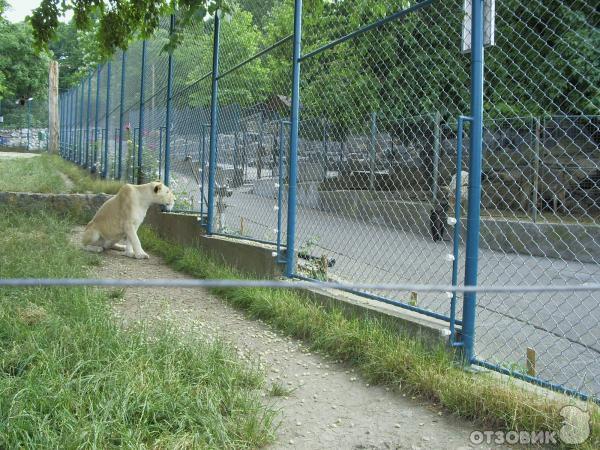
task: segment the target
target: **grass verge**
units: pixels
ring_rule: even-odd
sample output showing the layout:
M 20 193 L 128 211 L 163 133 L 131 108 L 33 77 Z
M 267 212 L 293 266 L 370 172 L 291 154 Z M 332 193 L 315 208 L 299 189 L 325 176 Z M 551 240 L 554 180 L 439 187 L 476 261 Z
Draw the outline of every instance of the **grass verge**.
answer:
M 124 183 L 117 181 L 103 180 L 99 178 L 92 178 L 89 172 L 68 161 L 67 161 L 57 156 L 40 155 L 52 158 L 54 166 L 57 170 L 63 173 L 72 181 L 74 185 L 70 192 L 84 193 L 86 192 L 95 193 L 100 193 L 115 194 Z
M 528 431 L 559 431 L 563 420 L 559 410 L 564 405 L 545 400 L 510 383 L 505 383 L 485 374 L 474 375 L 457 368 L 445 350 L 432 351 L 425 348 L 418 342 L 399 334 L 383 320 L 350 317 L 337 309 L 328 309 L 314 303 L 300 292 L 288 290 L 274 290 L 254 288 L 213 289 L 213 292 L 237 307 L 246 310 L 252 316 L 270 323 L 289 335 L 307 341 L 313 350 L 323 351 L 333 357 L 355 364 L 370 382 L 388 384 L 438 403 L 451 412 L 463 417 L 507 430 Z M 145 249 L 161 256 L 174 268 L 198 278 L 222 279 L 243 278 L 242 274 L 215 262 L 199 250 L 163 240 L 151 229 L 143 227 L 139 233 Z M 589 409 L 593 411 L 591 419 L 591 437 L 579 448 L 590 449 L 600 448 L 600 414 L 594 404 L 590 404 Z
M 263 374 L 242 364 L 228 346 L 218 342 L 209 344 L 191 338 L 185 340 L 165 322 L 161 326 L 122 328 L 116 325 L 110 309 L 110 298 L 119 294 L 88 288 L 1 288 L 0 293 L 0 448 L 255 448 L 263 446 L 272 439 L 272 411 L 261 403 L 261 389 L 266 389 Z M 71 224 L 50 214 L 25 215 L 0 207 L 0 277 L 85 277 L 89 266 L 97 264 L 98 256 L 83 253 L 68 242 Z
M 64 181 L 54 166 L 55 160 L 45 155 L 40 155 L 32 158 L 0 159 L 0 191 L 35 192 L 47 193 L 56 192 L 64 192 L 66 188 Z
M 0 160 L 0 191 L 51 193 L 70 192 L 82 193 L 86 192 L 115 194 L 123 183 L 91 178 L 88 172 L 56 155 L 41 154 L 33 158 L 26 158 L 4 159 Z M 70 181 L 68 186 L 61 173 L 65 175 Z

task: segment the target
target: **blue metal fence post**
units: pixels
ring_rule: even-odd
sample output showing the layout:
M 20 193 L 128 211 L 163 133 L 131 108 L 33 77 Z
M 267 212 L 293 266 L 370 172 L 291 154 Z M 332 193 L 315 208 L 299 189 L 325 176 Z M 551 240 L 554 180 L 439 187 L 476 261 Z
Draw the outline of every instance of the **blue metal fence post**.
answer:
M 483 111 L 483 62 L 484 58 L 483 41 L 483 0 L 472 0 L 471 55 L 471 112 L 472 122 L 471 127 L 468 202 L 467 232 L 466 247 L 465 286 L 477 286 L 480 221 L 481 179 L 482 155 Z M 462 330 L 464 346 L 464 355 L 466 364 L 470 364 L 474 357 L 476 302 L 476 292 L 466 292 L 463 297 L 463 309 Z
M 68 154 L 69 132 L 69 99 L 70 93 L 67 89 L 63 96 L 64 108 L 63 132 L 64 136 L 63 137 L 63 158 L 68 160 Z
M 297 186 L 298 132 L 299 127 L 300 75 L 301 40 L 302 22 L 302 0 L 295 0 L 294 13 L 293 56 L 292 104 L 291 111 L 291 124 L 289 158 L 289 171 L 287 237 L 286 272 L 286 277 L 292 277 L 295 271 L 295 240 L 296 216 L 297 210 L 296 206 Z
M 206 129 L 210 124 L 202 124 L 202 132 L 201 155 L 201 181 L 200 210 L 201 224 L 204 216 L 204 208 L 205 204 L 204 199 L 205 188 L 206 156 Z
M 61 115 L 61 133 L 60 137 L 61 147 L 61 156 L 65 159 L 65 154 L 66 132 L 66 94 L 64 91 L 61 97 L 60 107 Z
M 73 115 L 74 113 L 73 122 L 74 126 L 73 131 L 73 148 L 72 161 L 76 163 L 77 162 L 78 146 L 78 117 L 79 93 L 79 86 L 76 86 L 73 88 L 74 92 L 74 96 Z
M 376 153 L 376 145 L 377 123 L 377 113 L 372 111 L 371 116 L 370 144 L 369 167 L 369 188 L 371 192 L 375 192 L 375 185 Z
M 214 213 L 215 181 L 216 175 L 217 150 L 218 124 L 218 103 L 218 78 L 219 58 L 220 10 L 215 14 L 214 25 L 212 79 L 211 105 L 210 128 L 209 170 L 208 193 L 207 224 L 207 234 L 211 235 L 213 231 Z
M 68 158 L 71 162 L 73 160 L 73 156 L 74 136 L 73 132 L 74 130 L 74 90 L 72 89 L 70 90 L 69 111 L 69 145 L 68 154 L 69 154 Z
M 239 148 L 238 131 L 239 121 L 235 125 L 234 137 L 233 160 L 233 187 L 238 187 L 238 172 L 239 158 L 238 156 Z M 240 183 L 240 185 L 242 184 L 244 183 Z
M 60 102 L 61 126 L 60 141 L 61 155 L 64 159 L 65 155 L 65 150 L 66 128 L 66 95 L 64 91 L 61 95 Z
M 105 130 L 104 147 L 104 151 L 102 171 L 101 177 L 105 180 L 108 176 L 109 162 L 108 158 L 109 136 L 109 131 L 110 101 L 111 67 L 111 61 L 109 61 L 107 65 L 107 78 L 106 101 Z
M 122 177 L 122 169 L 123 147 L 124 119 L 124 108 L 125 94 L 126 72 L 126 68 L 127 54 L 125 50 L 122 51 L 121 72 L 120 101 L 119 112 L 118 150 L 118 158 L 116 178 L 120 180 Z
M 327 176 L 328 168 L 327 169 L 328 162 L 328 123 L 326 119 L 323 125 L 323 156 L 322 160 L 323 168 L 323 180 L 327 180 Z
M 457 143 L 456 166 L 457 167 L 455 193 L 454 212 L 455 223 L 453 233 L 453 258 L 451 282 L 454 287 L 458 286 L 459 258 L 459 249 L 461 233 L 461 223 L 462 201 L 461 195 L 462 191 L 462 163 L 463 145 L 464 121 L 469 121 L 470 117 L 459 116 L 457 124 Z M 457 292 L 453 291 L 450 304 L 450 341 L 452 346 L 456 347 L 460 347 L 464 344 L 463 342 L 455 343 L 456 308 Z M 437 193 L 433 200 L 435 206 L 437 204 Z
M 136 173 L 136 156 L 135 151 L 137 143 L 137 138 L 138 128 L 134 126 L 132 137 L 133 135 L 132 144 L 133 148 L 132 155 L 131 179 L 130 183 L 133 184 L 135 183 Z
M 71 135 L 72 133 L 71 154 L 70 159 L 72 162 L 76 162 L 77 140 L 77 111 L 78 95 L 78 91 L 77 87 L 73 87 L 72 90 L 73 91 L 72 96 L 72 113 L 71 111 L 72 117 L 72 128 Z
M 89 152 L 90 130 L 90 121 L 91 99 L 91 86 L 92 74 L 90 74 L 87 81 L 88 83 L 87 107 L 86 116 L 86 133 L 85 156 L 85 163 L 84 165 L 87 169 L 89 166 Z
M 163 179 L 162 173 L 163 173 L 162 169 L 163 159 L 163 131 L 164 127 L 160 126 L 159 129 L 159 162 L 158 169 L 159 171 L 158 176 L 159 180 Z
M 138 153 L 137 164 L 137 184 L 142 184 L 143 180 L 143 140 L 144 118 L 144 107 L 145 93 L 144 95 L 146 56 L 147 46 L 147 42 L 145 39 L 142 44 L 141 75 L 140 82 L 139 125 L 138 145 L 137 149 Z
M 62 149 L 63 127 L 63 113 L 62 94 L 59 93 L 58 97 L 59 125 L 59 155 L 63 156 L 62 155 Z M 0 101 L 0 107 L 1 105 L 1 99 Z
M 257 174 L 257 179 L 261 179 L 262 174 L 263 154 L 263 136 L 264 114 L 264 110 L 261 110 L 260 114 L 259 133 L 259 137 L 258 148 L 256 156 Z
M 173 54 L 170 50 L 168 58 L 168 72 L 167 87 L 166 110 L 165 148 L 164 157 L 165 162 L 164 179 L 164 184 L 168 186 L 170 182 L 170 152 L 171 130 L 171 109 L 173 85 Z M 173 35 L 175 24 L 175 17 L 173 13 L 170 17 L 170 35 Z M 162 143 L 162 136 L 161 141 Z
M 68 159 L 68 153 L 69 131 L 69 96 L 70 92 L 66 91 L 64 94 L 64 122 L 63 129 L 64 127 L 63 148 L 63 158 Z
M 27 117 L 27 123 L 28 121 L 27 130 L 27 150 L 31 149 L 30 148 L 30 144 L 31 126 L 31 104 L 32 100 L 28 100 Z
M 67 157 L 67 153 L 68 131 L 68 91 L 64 91 L 62 98 L 62 112 L 63 116 L 62 121 L 63 121 L 62 130 L 62 156 L 65 160 Z
M 79 138 L 78 161 L 78 165 L 82 165 L 83 154 L 82 156 L 83 148 L 83 120 L 84 114 L 83 116 L 84 106 L 84 97 L 85 81 L 82 79 L 81 86 L 80 112 L 79 124 L 80 123 L 79 127 L 80 129 L 79 134 Z
M 279 263 L 281 259 L 281 249 L 282 227 L 282 209 L 283 191 L 284 177 L 283 173 L 284 169 L 284 121 L 280 119 L 279 124 L 278 161 L 278 192 L 277 215 L 277 237 L 276 241 L 277 255 L 277 262 Z
M 93 155 L 93 159 L 91 167 L 94 172 L 97 170 L 96 163 L 97 163 L 98 141 L 99 120 L 100 106 L 99 102 L 100 100 L 100 93 L 101 75 L 101 71 L 102 67 L 98 64 L 97 73 L 96 94 L 95 117 L 94 136 Z

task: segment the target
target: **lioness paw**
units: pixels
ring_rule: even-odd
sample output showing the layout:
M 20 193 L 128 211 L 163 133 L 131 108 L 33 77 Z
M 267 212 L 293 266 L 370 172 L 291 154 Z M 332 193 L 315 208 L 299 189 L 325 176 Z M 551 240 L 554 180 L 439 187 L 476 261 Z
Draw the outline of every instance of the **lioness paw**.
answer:
M 135 254 L 135 258 L 138 259 L 149 259 L 149 255 L 148 254 L 144 252 L 139 252 L 141 253 Z

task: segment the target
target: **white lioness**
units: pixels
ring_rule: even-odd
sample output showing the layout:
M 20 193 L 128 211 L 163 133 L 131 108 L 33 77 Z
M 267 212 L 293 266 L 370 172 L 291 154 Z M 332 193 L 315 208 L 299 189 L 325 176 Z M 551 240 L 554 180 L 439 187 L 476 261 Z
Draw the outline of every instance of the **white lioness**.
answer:
M 126 184 L 119 190 L 117 194 L 102 205 L 93 218 L 87 225 L 83 234 L 82 242 L 86 250 L 99 253 L 107 249 L 125 250 L 125 255 L 139 259 L 148 258 L 148 256 L 143 250 L 137 234 L 137 230 L 143 221 L 149 207 L 153 204 L 164 205 L 169 212 L 173 208 L 175 198 L 171 189 L 160 182 L 152 182 L 141 185 Z M 121 240 L 126 240 L 126 245 L 118 244 Z

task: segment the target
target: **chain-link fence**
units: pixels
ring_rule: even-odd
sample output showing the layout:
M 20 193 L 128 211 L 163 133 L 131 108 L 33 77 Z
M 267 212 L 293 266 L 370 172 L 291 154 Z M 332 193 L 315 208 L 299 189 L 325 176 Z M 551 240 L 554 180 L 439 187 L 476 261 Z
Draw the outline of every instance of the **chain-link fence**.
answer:
M 287 274 L 302 278 L 378 283 L 557 285 L 598 280 L 600 256 L 600 169 L 599 12 L 587 1 L 474 0 L 381 2 L 373 0 L 318 3 L 300 10 L 298 0 L 255 1 L 233 6 L 230 18 L 207 17 L 180 30 L 176 18 L 164 18 L 154 38 L 134 44 L 111 60 L 110 87 L 107 62 L 61 98 L 62 154 L 105 176 L 139 183 L 159 178 L 172 187 L 177 196 L 176 210 L 197 214 L 209 232 L 279 245 L 274 257 L 287 264 Z M 597 293 L 551 293 L 464 295 L 413 294 L 372 291 L 359 293 L 448 322 L 456 346 L 463 346 L 470 362 L 563 390 L 600 396 L 599 300 Z M 163 50 L 174 30 L 179 33 L 179 45 L 171 54 Z
M 15 100 L 4 99 L 0 99 L 0 148 L 17 149 L 31 151 L 47 150 L 48 140 L 48 101 L 44 98 L 23 98 L 13 99 Z

